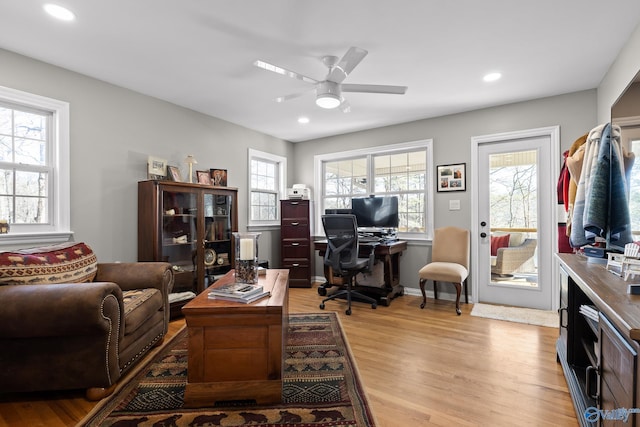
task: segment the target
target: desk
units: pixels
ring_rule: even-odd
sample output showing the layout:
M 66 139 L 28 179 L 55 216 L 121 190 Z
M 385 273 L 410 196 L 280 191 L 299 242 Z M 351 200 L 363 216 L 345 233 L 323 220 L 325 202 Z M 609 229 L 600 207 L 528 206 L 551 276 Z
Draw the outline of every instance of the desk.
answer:
M 378 299 L 381 304 L 388 306 L 394 297 L 404 295 L 404 289 L 400 282 L 400 278 L 399 259 L 403 251 L 407 249 L 407 241 L 394 241 L 396 242 L 382 243 L 377 245 L 374 253 L 376 259 L 382 261 L 384 270 L 384 283 L 382 287 L 362 286 L 356 284 L 355 289 L 363 293 L 371 295 Z M 318 288 L 318 293 L 323 296 L 327 294 L 327 288 L 343 285 L 342 277 L 333 274 L 332 268 L 324 265 L 324 273 L 326 282 Z M 326 240 L 314 242 L 315 250 L 319 250 L 319 254 L 322 258 L 326 252 L 327 244 Z M 368 257 L 369 251 L 361 249 L 361 256 Z
M 184 398 L 184 407 L 212 407 L 214 403 L 232 400 L 252 400 L 259 404 L 280 403 L 282 398 L 282 384 L 283 354 L 286 338 L 288 315 L 288 270 L 272 269 L 259 277 L 259 283 L 272 294 L 251 304 L 245 304 L 208 298 L 208 289 L 201 293 L 182 308 L 188 329 L 188 376 Z M 233 282 L 235 278 L 233 269 L 209 288 Z

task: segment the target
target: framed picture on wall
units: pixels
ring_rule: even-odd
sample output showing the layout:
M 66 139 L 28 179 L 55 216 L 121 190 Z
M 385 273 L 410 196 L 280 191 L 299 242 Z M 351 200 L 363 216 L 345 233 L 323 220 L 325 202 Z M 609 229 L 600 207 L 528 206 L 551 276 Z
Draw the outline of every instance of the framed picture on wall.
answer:
M 459 163 L 461 164 L 437 165 L 437 175 L 436 179 L 438 192 L 461 191 L 466 191 L 466 163 Z
M 227 170 L 225 169 L 210 169 L 210 175 L 214 186 L 227 186 Z

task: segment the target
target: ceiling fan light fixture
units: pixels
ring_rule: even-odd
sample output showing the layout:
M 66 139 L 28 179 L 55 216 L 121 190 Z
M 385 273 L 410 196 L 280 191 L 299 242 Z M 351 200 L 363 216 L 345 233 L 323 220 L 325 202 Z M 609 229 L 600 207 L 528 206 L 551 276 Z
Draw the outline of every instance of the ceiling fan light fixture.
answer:
M 341 100 L 338 96 L 331 94 L 323 94 L 317 96 L 316 101 L 317 106 L 326 109 L 332 109 L 336 108 L 341 104 Z
M 333 109 L 338 107 L 341 103 L 341 97 L 339 85 L 337 83 L 329 81 L 323 81 L 318 84 L 316 94 L 317 92 L 316 103 L 319 107 L 326 109 Z

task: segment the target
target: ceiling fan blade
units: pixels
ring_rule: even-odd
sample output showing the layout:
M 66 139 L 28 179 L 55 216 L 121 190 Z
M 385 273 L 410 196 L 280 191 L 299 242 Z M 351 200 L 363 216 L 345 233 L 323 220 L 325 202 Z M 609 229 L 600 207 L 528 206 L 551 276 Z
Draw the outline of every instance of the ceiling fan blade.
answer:
M 314 89 L 311 89 L 311 90 L 287 95 L 276 98 L 276 102 L 283 102 L 300 97 L 306 94 L 312 90 Z
M 351 92 L 370 93 L 393 94 L 405 94 L 407 87 L 405 86 L 378 85 L 365 84 L 342 84 L 341 87 L 342 92 Z
M 309 83 L 315 84 L 319 82 L 312 78 L 278 66 L 260 60 L 256 60 L 253 65 L 259 68 L 279 74 L 303 81 Z
M 368 51 L 364 49 L 356 47 L 351 47 L 347 52 L 331 70 L 327 78 L 327 80 L 338 83 L 341 83 L 365 57 L 368 53 Z

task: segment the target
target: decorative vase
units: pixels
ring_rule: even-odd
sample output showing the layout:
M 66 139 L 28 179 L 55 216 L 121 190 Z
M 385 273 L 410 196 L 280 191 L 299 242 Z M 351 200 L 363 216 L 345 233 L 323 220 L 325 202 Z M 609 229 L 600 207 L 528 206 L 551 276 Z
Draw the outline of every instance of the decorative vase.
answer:
M 253 284 L 258 283 L 258 238 L 261 233 L 255 232 L 250 232 L 244 233 L 234 232 L 235 244 L 235 281 L 238 283 L 244 283 Z

